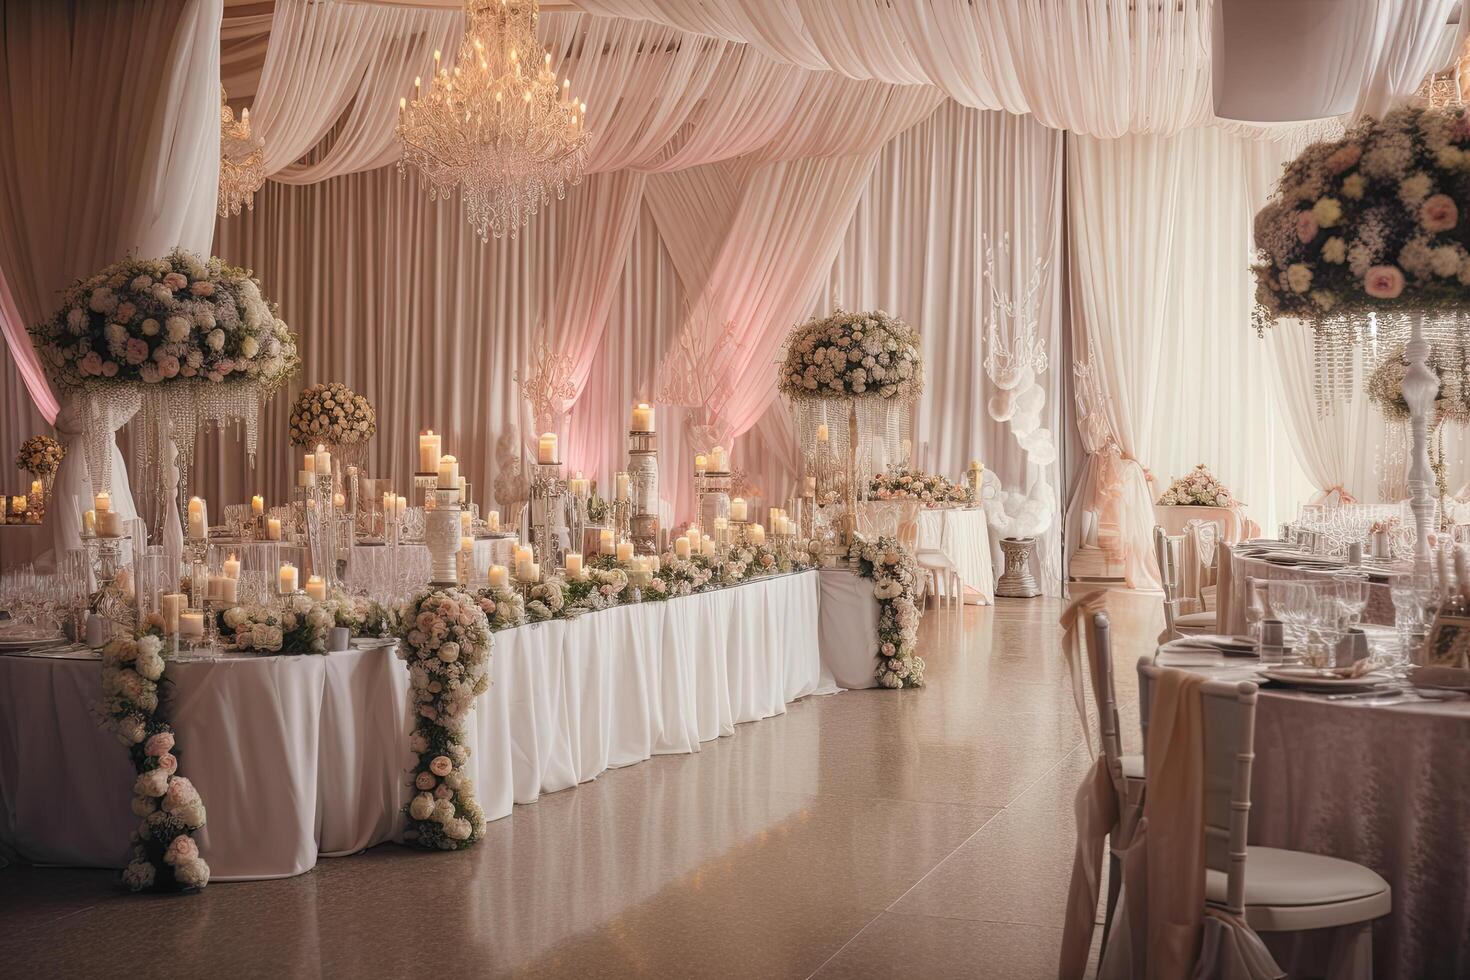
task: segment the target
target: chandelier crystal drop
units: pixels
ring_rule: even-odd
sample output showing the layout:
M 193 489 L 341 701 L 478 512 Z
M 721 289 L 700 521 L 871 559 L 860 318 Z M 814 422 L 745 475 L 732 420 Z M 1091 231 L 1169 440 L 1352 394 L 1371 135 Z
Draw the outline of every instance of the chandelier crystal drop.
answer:
M 441 52 L 434 52 L 434 74 L 426 88 L 417 78 L 413 97 L 400 99 L 397 133 L 403 146 L 400 173 L 411 163 L 427 181 L 431 200 L 450 197 L 458 186 L 467 218 L 483 241 L 515 234 L 542 205 L 563 197 L 567 186 L 579 184 L 586 166 L 588 134 L 585 124 L 586 103 L 571 97 L 569 79 L 558 80 L 548 54 L 537 41 L 538 3 L 534 0 L 465 0 L 466 30 L 452 69 L 441 66 Z
M 263 140 L 251 132 L 248 109 L 243 109 L 238 122 L 228 104 L 225 88 L 220 87 L 220 165 L 217 213 L 221 218 L 240 214 L 242 206 L 253 211 L 253 196 L 264 185 Z

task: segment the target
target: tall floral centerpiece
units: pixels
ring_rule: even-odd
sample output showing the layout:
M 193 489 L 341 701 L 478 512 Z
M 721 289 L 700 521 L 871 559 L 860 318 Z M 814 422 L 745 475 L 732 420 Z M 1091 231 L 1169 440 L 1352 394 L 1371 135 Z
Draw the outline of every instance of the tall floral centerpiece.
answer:
M 909 429 L 909 412 L 923 390 L 924 375 L 918 334 L 900 319 L 882 311 L 850 313 L 839 309 L 827 318 L 815 318 L 795 328 L 787 338 L 778 389 L 789 398 L 810 472 L 817 468 L 818 452 L 830 452 L 842 469 L 839 493 L 846 502 L 842 544 L 844 552 L 853 545 L 858 495 L 868 486 L 874 473 L 884 469 L 882 456 L 905 463 L 900 451 Z
M 53 481 L 66 455 L 66 448 L 56 440 L 43 434 L 30 437 L 22 443 L 15 460 L 15 466 L 42 483 L 48 494 Z
M 177 521 L 177 503 L 183 492 L 180 477 L 192 456 L 199 421 L 243 421 L 252 463 L 257 448 L 259 405 L 299 367 L 296 341 L 249 271 L 178 249 L 162 258 L 127 258 L 71 286 L 55 314 L 32 330 L 34 342 L 54 384 L 79 398 L 85 407 L 84 442 L 87 467 L 94 487 L 110 487 L 109 439 L 116 426 L 141 411 L 144 424 L 138 457 L 145 467 L 144 479 L 156 492 L 155 518 L 160 528 L 171 508 Z
M 368 400 L 340 382 L 330 382 L 310 386 L 303 390 L 293 403 L 289 418 L 288 438 L 291 446 L 313 448 L 318 445 L 325 445 L 335 454 L 359 462 L 361 450 L 376 433 L 377 423 L 375 410 Z
M 1371 333 L 1404 345 L 1403 397 L 1409 411 L 1414 448 L 1407 483 L 1417 529 L 1416 558 L 1426 560 L 1433 507 L 1429 431 L 1438 382 L 1428 363 L 1432 341 L 1463 342 L 1470 305 L 1470 267 L 1465 218 L 1470 202 L 1470 119 L 1464 106 L 1437 108 L 1412 106 L 1356 124 L 1341 139 L 1311 145 L 1286 167 L 1273 199 L 1256 215 L 1258 323 L 1294 318 L 1307 321 L 1315 330 L 1320 398 L 1352 393 L 1353 346 Z

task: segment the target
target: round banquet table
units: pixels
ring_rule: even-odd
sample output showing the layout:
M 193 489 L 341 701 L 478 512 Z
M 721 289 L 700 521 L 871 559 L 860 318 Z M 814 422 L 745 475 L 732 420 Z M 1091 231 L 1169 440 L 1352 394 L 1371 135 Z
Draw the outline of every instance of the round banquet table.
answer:
M 667 602 L 646 602 L 495 633 L 489 690 L 477 703 L 466 738 L 472 752 L 467 769 L 489 820 L 507 816 L 513 807 L 658 754 L 699 752 L 700 743 L 735 733 L 735 725 L 784 713 L 788 702 L 833 689 L 822 683 L 818 639 L 819 576 L 808 572 L 771 577 Z M 171 721 L 177 731 L 180 771 L 198 787 L 208 812 L 198 839 L 215 881 L 272 878 L 304 873 L 322 856 L 350 854 L 397 837 L 408 792 L 404 774 L 410 768 L 407 672 L 390 646 L 303 656 L 229 655 L 170 663 L 167 676 L 173 685 Z M 127 753 L 91 712 L 102 695 L 97 655 L 83 650 L 0 657 L 0 852 L 38 864 L 116 868 L 125 865 L 136 820 L 129 808 L 133 775 Z
M 988 522 L 984 509 L 980 507 L 923 509 L 918 516 L 918 548 L 941 551 L 955 566 L 965 591 L 965 601 L 976 604 L 991 604 L 994 600 L 994 578 Z
M 1247 632 L 1245 590 L 1247 577 L 1259 580 L 1330 581 L 1333 575 L 1349 569 L 1345 567 L 1329 569 L 1300 567 L 1285 562 L 1268 560 L 1263 554 L 1244 553 L 1242 549 L 1222 545 L 1219 556 L 1218 592 L 1221 611 L 1219 618 L 1220 632 L 1228 634 L 1243 634 Z M 1369 597 L 1362 615 L 1363 622 L 1391 627 L 1395 622 L 1395 611 L 1390 587 L 1386 581 L 1375 581 L 1376 578 L 1385 578 L 1390 569 L 1375 570 L 1369 584 Z
M 1249 834 L 1251 844 L 1303 850 L 1351 860 L 1377 871 L 1392 886 L 1392 913 L 1374 925 L 1374 977 L 1391 978 L 1470 976 L 1470 774 L 1464 755 L 1470 743 L 1470 700 L 1424 701 L 1406 698 L 1395 704 L 1323 700 L 1318 696 L 1266 686 L 1258 696 Z M 1155 662 L 1227 680 L 1252 680 L 1258 667 L 1220 658 L 1159 652 Z
M 1258 533 L 1246 516 L 1244 506 L 1228 507 L 1184 505 L 1156 505 L 1154 507 L 1156 523 L 1172 536 L 1183 535 L 1186 525 L 1193 520 L 1200 520 L 1217 524 L 1220 529 L 1220 541 L 1232 544 Z

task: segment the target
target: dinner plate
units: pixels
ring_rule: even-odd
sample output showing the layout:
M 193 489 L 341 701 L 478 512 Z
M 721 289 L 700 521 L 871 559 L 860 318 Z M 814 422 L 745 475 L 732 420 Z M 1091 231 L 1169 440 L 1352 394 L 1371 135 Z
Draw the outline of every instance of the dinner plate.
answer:
M 349 642 L 354 649 L 365 650 L 377 649 L 394 645 L 398 641 L 394 638 L 368 637 L 356 637 Z
M 48 631 L 45 635 L 37 638 L 13 638 L 6 636 L 0 639 L 0 653 L 8 653 L 44 649 L 61 645 L 68 642 L 64 635 Z
M 1470 693 L 1470 670 L 1461 668 L 1438 666 L 1419 666 L 1410 670 L 1408 676 L 1414 687 L 1435 690 Z
M 1344 677 L 1331 670 L 1319 668 L 1286 666 L 1269 668 L 1262 671 L 1262 677 L 1289 686 L 1312 691 L 1341 691 L 1370 690 L 1385 685 L 1390 679 L 1385 673 L 1373 672 L 1356 677 Z

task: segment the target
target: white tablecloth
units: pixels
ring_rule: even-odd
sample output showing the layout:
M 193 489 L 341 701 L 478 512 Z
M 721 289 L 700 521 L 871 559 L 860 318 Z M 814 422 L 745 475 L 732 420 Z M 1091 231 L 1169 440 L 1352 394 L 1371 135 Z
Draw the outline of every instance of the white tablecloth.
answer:
M 873 594 L 873 583 L 846 568 L 821 569 L 821 612 L 819 638 L 823 676 L 842 689 L 862 689 L 876 687 L 878 603 Z
M 922 549 L 935 549 L 942 552 L 954 563 L 966 591 L 966 602 L 990 605 L 994 600 L 994 577 L 988 523 L 983 507 L 961 509 L 953 508 L 921 510 L 918 521 L 918 546 Z
M 734 725 L 784 712 L 786 703 L 820 690 L 818 575 L 804 572 L 662 603 L 646 603 L 495 634 L 491 688 L 478 702 L 469 737 L 471 774 L 488 818 L 506 817 L 513 807 L 655 754 L 698 751 L 699 742 L 734 733 Z M 407 673 L 389 648 L 297 657 L 242 657 L 172 665 L 181 769 L 199 788 L 209 813 L 199 841 L 217 881 L 302 874 L 319 856 L 349 853 L 391 839 L 400 831 L 408 755 Z M 89 712 L 101 693 L 98 661 L 0 656 L 0 844 L 30 862 L 119 868 L 127 859 L 132 775 L 126 752 Z
M 1169 535 L 1176 536 L 1183 534 L 1186 525 L 1192 520 L 1201 520 L 1214 523 L 1220 528 L 1220 540 L 1232 544 L 1259 534 L 1260 530 L 1247 516 L 1244 506 L 1224 507 L 1185 505 L 1155 505 L 1155 522 L 1166 530 Z

